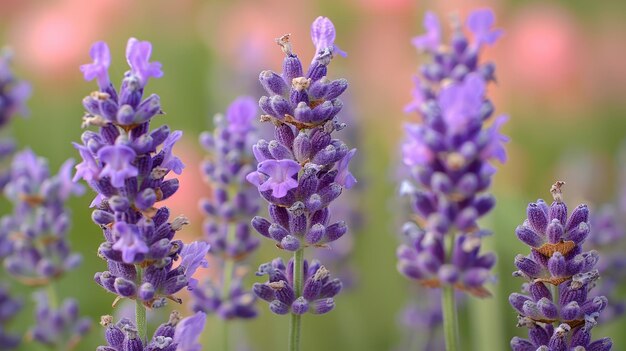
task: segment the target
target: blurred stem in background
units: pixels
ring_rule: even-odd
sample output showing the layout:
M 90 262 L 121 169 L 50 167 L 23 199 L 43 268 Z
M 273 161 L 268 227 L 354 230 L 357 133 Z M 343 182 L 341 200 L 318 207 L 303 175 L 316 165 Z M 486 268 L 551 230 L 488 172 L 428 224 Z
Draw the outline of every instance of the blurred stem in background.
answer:
M 235 263 L 233 258 L 225 256 L 223 264 L 222 289 L 222 298 L 225 298 L 230 295 L 232 280 L 232 275 L 233 277 Z M 230 347 L 229 320 L 225 319 L 222 322 L 223 335 L 222 336 L 222 349 L 225 351 L 229 351 Z M 236 239 L 236 224 L 234 223 L 229 224 L 227 239 L 227 243 L 233 243 Z M 235 196 L 236 194 L 231 195 Z
M 293 274 L 294 278 L 294 282 L 295 296 L 301 296 L 302 292 L 303 278 L 303 269 L 304 251 L 302 247 L 294 253 L 294 270 Z M 291 312 L 289 344 L 289 351 L 300 351 L 301 326 L 301 315 Z

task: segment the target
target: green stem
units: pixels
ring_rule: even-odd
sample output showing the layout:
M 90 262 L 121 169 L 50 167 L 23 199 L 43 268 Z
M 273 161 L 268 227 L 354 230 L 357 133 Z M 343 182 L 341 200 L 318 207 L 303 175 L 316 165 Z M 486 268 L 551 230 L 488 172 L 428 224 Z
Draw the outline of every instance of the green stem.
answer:
M 443 326 L 446 349 L 446 351 L 455 351 L 459 350 L 458 343 L 459 345 L 458 332 L 458 323 L 456 307 L 456 303 L 454 287 L 449 284 L 442 284 L 442 300 Z M 448 234 L 450 240 L 448 242 L 448 260 L 452 260 L 453 251 L 454 251 L 455 236 L 453 232 Z
M 301 296 L 303 281 L 303 270 L 304 252 L 302 248 L 294 252 L 294 270 L 293 274 L 294 278 L 294 284 L 295 296 L 297 297 Z M 301 315 L 299 315 L 292 313 L 290 323 L 289 346 L 288 351 L 300 351 L 301 326 Z
M 136 299 L 135 313 L 136 321 L 135 319 L 137 329 L 139 336 L 145 345 L 147 342 L 147 325 L 146 312 L 146 308 L 140 299 Z M 142 281 L 143 269 L 136 265 L 137 271 L 137 281 L 140 282 Z
M 51 308 L 56 310 L 58 307 L 58 302 L 57 293 L 53 282 L 49 282 L 49 283 L 46 288 L 46 291 L 48 296 L 48 300 Z

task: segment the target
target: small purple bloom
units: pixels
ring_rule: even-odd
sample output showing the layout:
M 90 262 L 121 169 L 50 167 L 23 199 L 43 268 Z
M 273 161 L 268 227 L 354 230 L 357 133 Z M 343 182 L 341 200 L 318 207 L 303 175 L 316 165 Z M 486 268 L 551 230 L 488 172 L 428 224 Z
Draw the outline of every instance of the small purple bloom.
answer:
M 149 248 L 139 236 L 139 232 L 137 227 L 133 225 L 130 225 L 124 222 L 116 222 L 113 227 L 113 231 L 118 237 L 117 241 L 113 244 L 112 248 L 122 252 L 122 258 L 125 263 L 134 263 L 138 254 L 145 254 L 149 252 Z
M 509 141 L 508 137 L 499 133 L 502 126 L 508 120 L 508 116 L 500 116 L 495 120 L 490 128 L 486 130 L 487 145 L 480 155 L 485 159 L 489 159 L 494 158 L 498 160 L 503 163 L 506 162 L 507 157 L 506 155 L 506 151 L 503 144 Z
M 76 181 L 80 179 L 90 182 L 93 180 L 98 179 L 100 172 L 100 168 L 97 163 L 91 152 L 84 146 L 80 144 L 76 143 L 72 143 L 74 147 L 78 150 L 80 155 L 82 159 L 82 162 L 76 165 L 76 172 L 73 178 L 73 181 Z
M 84 75 L 85 80 L 89 81 L 96 79 L 98 83 L 100 90 L 104 90 L 108 88 L 111 83 L 109 79 L 108 71 L 111 61 L 110 53 L 108 45 L 104 42 L 100 41 L 93 44 L 90 50 L 90 55 L 93 60 L 92 63 L 81 65 L 80 68 Z
M 408 166 L 413 166 L 426 164 L 432 161 L 434 157 L 434 153 L 423 141 L 423 127 L 417 124 L 407 123 L 405 126 L 407 140 L 402 145 L 403 163 Z
M 146 41 L 140 41 L 135 38 L 130 38 L 127 44 L 126 51 L 126 58 L 133 74 L 139 78 L 142 87 L 146 85 L 150 77 L 159 78 L 163 76 L 160 62 L 149 62 L 152 50 L 152 46 L 150 42 Z
M 228 130 L 233 133 L 246 133 L 253 128 L 252 123 L 257 116 L 258 104 L 250 97 L 244 96 L 236 99 L 230 104 L 226 112 L 226 118 L 228 122 Z
M 456 134 L 465 130 L 472 121 L 478 120 L 480 111 L 484 101 L 485 83 L 483 79 L 475 73 L 467 77 L 462 84 L 455 83 L 443 88 L 439 96 L 438 102 L 443 114 L 443 118 L 452 134 Z
M 338 173 L 335 180 L 337 183 L 348 189 L 352 188 L 357 182 L 356 178 L 350 173 L 349 168 L 349 164 L 351 160 L 354 156 L 356 152 L 356 149 L 352 149 L 337 163 L 337 167 Z
M 474 35 L 478 46 L 485 44 L 491 45 L 495 43 L 498 38 L 503 34 L 503 30 L 493 30 L 492 27 L 495 21 L 495 17 L 493 11 L 490 9 L 484 9 L 472 12 L 467 19 L 467 26 Z
M 333 54 L 338 54 L 341 56 L 346 57 L 347 53 L 339 48 L 335 43 L 336 33 L 334 25 L 330 19 L 319 15 L 311 25 L 311 37 L 316 49 L 316 53 L 318 54 L 326 49 L 330 49 Z
M 137 176 L 139 170 L 130 162 L 133 162 L 136 156 L 135 151 L 130 147 L 123 145 L 108 145 L 101 148 L 98 152 L 98 158 L 105 164 L 100 174 L 100 177 L 110 177 L 112 186 L 119 188 L 123 187 L 125 179 Z
M 301 168 L 300 164 L 290 159 L 284 159 L 282 160 L 266 160 L 258 164 L 258 171 L 250 173 L 247 178 L 251 183 L 257 185 L 260 191 L 265 191 L 272 190 L 272 196 L 276 198 L 281 198 L 285 196 L 289 190 L 296 188 L 299 182 L 292 177 L 297 175 Z M 260 177 L 257 173 L 263 174 L 269 177 L 269 178 L 259 184 Z
M 185 167 L 181 160 L 177 157 L 172 154 L 172 150 L 176 142 L 182 137 L 183 133 L 182 131 L 175 131 L 170 134 L 163 144 L 163 150 L 162 148 L 163 156 L 162 167 L 163 167 L 174 172 L 175 174 L 180 175 Z
M 203 346 L 197 342 L 204 328 L 206 320 L 206 314 L 202 312 L 196 312 L 194 315 L 183 319 L 178 323 L 173 339 L 174 343 L 178 343 L 176 351 L 201 351 Z
M 198 281 L 192 278 L 193 275 L 199 267 L 208 268 L 208 263 L 206 256 L 210 247 L 206 242 L 200 241 L 196 241 L 184 246 L 181 252 L 182 261 L 181 266 L 185 268 L 185 276 L 189 282 L 188 290 L 193 290 L 197 285 Z
M 440 45 L 442 32 L 440 23 L 438 18 L 434 13 L 430 11 L 426 13 L 423 24 L 425 29 L 426 29 L 426 33 L 420 36 L 418 36 L 412 39 L 412 43 L 416 48 L 420 50 L 424 50 L 435 51 Z

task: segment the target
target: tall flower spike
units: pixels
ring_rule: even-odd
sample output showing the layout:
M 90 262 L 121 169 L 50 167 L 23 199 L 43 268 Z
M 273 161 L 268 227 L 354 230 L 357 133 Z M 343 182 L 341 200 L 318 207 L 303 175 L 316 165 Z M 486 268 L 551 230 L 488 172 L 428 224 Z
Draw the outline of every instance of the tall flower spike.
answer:
M 198 268 L 206 266 L 205 256 L 210 248 L 204 241 L 186 245 L 175 239 L 175 233 L 188 223 L 187 217 L 180 216 L 169 221 L 170 211 L 165 207 L 160 207 L 158 203 L 170 197 L 178 190 L 179 183 L 177 178 L 166 178 L 171 171 L 179 175 L 185 165 L 173 154 L 173 148 L 182 135 L 180 131 L 171 132 L 166 124 L 150 130 L 153 117 L 162 114 L 159 95 L 153 94 L 143 99 L 144 89 L 150 77 L 162 77 L 161 64 L 157 62 L 150 62 L 152 47 L 150 43 L 132 38 L 128 41 L 126 56 L 131 69 L 124 77 L 119 92 L 111 85 L 92 93 L 82 101 L 86 111 L 83 126 L 97 126 L 99 131 L 85 131 L 81 138 L 82 144 L 74 144 L 84 161 L 78 165 L 75 179 L 82 178 L 98 194 L 92 203 L 92 220 L 101 228 L 105 240 L 98 249 L 98 255 L 106 261 L 108 270 L 96 273 L 94 279 L 100 286 L 117 296 L 116 301 L 122 298 L 135 299 L 137 307 L 137 324 L 124 330 L 129 343 L 138 345 L 142 342 L 133 340 L 146 340 L 145 308 L 158 308 L 164 306 L 167 300 L 182 301 L 174 295 L 184 288 L 193 289 L 196 281 L 191 277 Z M 96 43 L 92 52 L 100 52 L 104 44 Z M 174 261 L 182 262 L 174 268 Z
M 527 280 L 523 287 L 523 293 L 514 293 L 509 296 L 510 305 L 518 312 L 518 327 L 528 328 L 529 339 L 523 339 L 516 337 L 511 340 L 511 346 L 514 351 L 537 349 L 552 351 L 579 350 L 588 350 L 609 351 L 612 346 L 611 339 L 605 338 L 591 343 L 591 330 L 596 324 L 601 312 L 605 309 L 608 303 L 604 296 L 594 296 L 590 293 L 600 275 L 596 267 L 600 255 L 595 251 L 583 251 L 582 245 L 590 235 L 589 211 L 586 205 L 580 205 L 575 208 L 569 217 L 562 193 L 563 182 L 556 182 L 551 189 L 554 201 L 549 207 L 542 199 L 528 205 L 527 218 L 515 231 L 518 238 L 530 247 L 530 255 L 518 255 L 515 259 L 515 264 L 518 269 L 513 275 Z
M 15 77 L 10 67 L 12 59 L 12 55 L 9 50 L 0 48 L 0 131 L 7 127 L 12 118 L 17 114 L 27 115 L 28 110 L 25 104 L 31 93 L 31 87 L 27 82 L 19 80 Z M 15 150 L 15 146 L 12 140 L 2 138 L 0 141 L 0 192 L 9 180 L 10 175 L 8 170 L 5 169 L 5 165 Z
M 200 143 L 208 153 L 207 158 L 202 164 L 201 169 L 212 191 L 212 197 L 201 200 L 200 207 L 207 217 L 204 223 L 205 240 L 211 245 L 210 255 L 221 264 L 221 275 L 214 279 L 208 280 L 192 291 L 193 301 L 193 310 L 215 315 L 226 321 L 233 319 L 247 319 L 257 317 L 256 298 L 249 289 L 243 286 L 243 276 L 249 269 L 246 264 L 246 259 L 258 248 L 260 241 L 257 237 L 251 235 L 250 218 L 258 212 L 260 203 L 256 190 L 244 177 L 257 166 L 252 154 L 252 145 L 257 139 L 257 131 L 253 121 L 258 115 L 257 103 L 250 97 L 243 96 L 234 100 L 228 108 L 225 116 L 216 115 L 214 119 L 215 128 L 212 133 L 205 132 L 200 135 Z M 228 339 L 228 331 L 224 335 Z M 225 322 L 224 328 L 229 328 Z M 228 346 L 229 340 L 224 340 Z
M 292 49 L 289 34 L 276 40 L 285 54 L 282 74 L 269 71 L 262 71 L 259 78 L 268 95 L 258 101 L 263 114 L 260 120 L 273 122 L 275 129 L 275 140 L 259 140 L 253 148 L 254 156 L 259 163 L 257 170 L 248 174 L 247 180 L 257 187 L 261 195 L 268 203 L 270 218 L 254 217 L 251 224 L 260 234 L 276 242 L 277 247 L 294 253 L 293 265 L 286 268 L 273 267 L 269 264 L 262 266 L 269 269 L 270 282 L 255 286 L 255 294 L 270 303 L 270 309 L 277 314 L 291 313 L 290 350 L 298 350 L 300 334 L 300 315 L 306 312 L 325 313 L 334 307 L 334 300 L 324 297 L 318 298 L 318 290 L 306 292 L 303 250 L 308 247 L 324 247 L 343 236 L 348 231 L 344 221 L 331 223 L 329 205 L 340 196 L 344 188 L 353 185 L 355 180 L 349 176 L 348 165 L 350 149 L 342 140 L 333 138 L 332 133 L 346 127 L 336 119 L 343 106 L 338 98 L 348 87 L 346 79 L 331 80 L 327 78 L 328 67 L 333 57 L 333 52 L 339 53 L 334 41 L 335 35 L 334 27 L 328 19 L 321 17 L 312 24 L 312 38 L 317 51 L 307 72 L 303 72 L 302 63 Z M 328 274 L 326 268 L 311 281 L 314 287 L 320 285 Z M 284 279 L 274 280 L 273 274 L 284 275 Z
M 493 165 L 495 160 L 505 161 L 504 142 L 509 140 L 498 132 L 507 117 L 499 117 L 489 126 L 494 107 L 486 95 L 487 84 L 494 79 L 495 64 L 479 62 L 482 35 L 471 44 L 456 21 L 452 24 L 454 32 L 447 44 L 443 41 L 440 23 L 436 16 L 428 12 L 423 23 L 427 33 L 414 39 L 413 43 L 419 50 L 427 52 L 432 59 L 420 67 L 421 76 L 415 79 L 414 101 L 405 108 L 406 112 L 418 112 L 421 123 L 409 123 L 405 126 L 406 138 L 402 145 L 402 160 L 410 171 L 413 184 L 405 188 L 417 220 L 404 225 L 406 243 L 397 250 L 399 272 L 427 287 L 443 288 L 444 328 L 448 350 L 458 350 L 458 344 L 455 326 L 454 289 L 467 292 L 480 298 L 491 295 L 484 285 L 492 280 L 490 272 L 495 263 L 495 255 L 491 253 L 480 254 L 482 238 L 490 233 L 478 227 L 478 220 L 489 212 L 495 204 L 493 197 L 487 194 L 495 169 Z M 484 16 L 484 9 L 469 14 L 472 24 Z M 484 28 L 476 25 L 475 30 Z

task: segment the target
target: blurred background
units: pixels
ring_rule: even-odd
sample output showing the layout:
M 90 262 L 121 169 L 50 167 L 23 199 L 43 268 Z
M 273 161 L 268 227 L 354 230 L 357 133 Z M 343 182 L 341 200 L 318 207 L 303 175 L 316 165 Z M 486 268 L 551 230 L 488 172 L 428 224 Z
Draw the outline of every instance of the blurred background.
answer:
M 362 213 L 353 220 L 352 287 L 338 297 L 336 310 L 322 317 L 308 315 L 304 318 L 303 350 L 405 350 L 410 332 L 402 325 L 400 316 L 408 301 L 423 299 L 395 269 L 395 256 L 404 203 L 397 196 L 398 143 L 404 120 L 403 106 L 411 100 L 412 77 L 424 58 L 410 44 L 410 39 L 422 31 L 422 14 L 429 9 L 444 17 L 453 12 L 464 18 L 471 9 L 489 6 L 497 13 L 497 26 L 507 32 L 495 47 L 487 49 L 486 58 L 496 61 L 498 82 L 489 89 L 497 112 L 511 115 L 504 131 L 511 139 L 507 146 L 509 161 L 498 169 L 493 190 L 499 204 L 482 225 L 495 231 L 485 245 L 498 253 L 497 282 L 489 287 L 495 296 L 486 300 L 468 299 L 460 311 L 464 350 L 507 350 L 510 337 L 526 333 L 516 327 L 516 314 L 508 303 L 508 294 L 519 290 L 521 281 L 511 277 L 514 255 L 528 251 L 514 236 L 514 229 L 524 219 L 527 203 L 548 196 L 550 185 L 557 179 L 566 181 L 565 197 L 571 209 L 579 202 L 587 202 L 593 210 L 618 202 L 626 182 L 619 174 L 619 151 L 626 140 L 626 1 L 539 1 L 497 0 L 492 1 L 326 0 L 304 1 L 255 0 L 245 1 L 156 0 L 144 1 L 110 0 L 64 0 L 60 1 L 0 0 L 0 46 L 9 45 L 15 53 L 14 67 L 18 76 L 33 83 L 30 118 L 14 120 L 8 132 L 20 145 L 48 158 L 55 171 L 67 157 L 79 158 L 71 143 L 81 137 L 82 98 L 96 88 L 95 84 L 84 82 L 77 66 L 90 61 L 88 51 L 92 42 L 105 39 L 112 49 L 111 79 L 118 82 L 126 69 L 124 50 L 127 39 L 132 36 L 154 43 L 153 59 L 162 62 L 165 76 L 150 82 L 148 92 L 160 94 L 166 117 L 157 120 L 186 133 L 177 151 L 188 165 L 181 179 L 181 189 L 168 204 L 174 214 L 185 213 L 193 223 L 182 232 L 187 240 L 200 236 L 201 219 L 196 201 L 208 193 L 197 166 L 204 155 L 197 141 L 198 133 L 211 128 L 211 115 L 221 112 L 238 94 L 261 95 L 257 74 L 264 69 L 280 70 L 282 53 L 272 39 L 291 32 L 294 49 L 305 61 L 314 54 L 309 35 L 309 24 L 319 15 L 329 16 L 337 26 L 337 43 L 349 56 L 335 59 L 330 70 L 331 78 L 346 77 L 351 83 L 344 113 L 356 135 L 352 143 L 359 148 L 356 173 L 362 186 L 352 190 L 350 209 Z M 95 252 L 102 239 L 100 229 L 90 221 L 91 192 L 70 202 L 74 221 L 71 236 L 73 247 L 84 255 L 84 264 L 58 284 L 59 294 L 78 298 L 82 312 L 94 318 L 93 330 L 77 349 L 90 351 L 102 343 L 102 330 L 97 324 L 100 315 L 112 313 L 112 297 L 92 281 L 93 274 L 106 268 Z M 285 348 L 288 318 L 272 315 L 264 304 L 257 320 L 236 323 L 237 336 L 253 351 L 281 350 Z M 594 329 L 594 337 L 613 336 L 616 350 L 626 350 L 626 318 L 619 318 Z M 29 291 L 15 283 L 10 287 L 28 303 L 10 330 L 25 331 L 33 314 Z M 220 344 L 218 320 L 210 317 L 203 338 L 206 351 Z M 251 264 L 255 266 L 283 254 L 266 240 Z M 19 350 L 44 350 L 37 345 L 25 343 Z M 9 212 L 8 203 L 0 201 L 0 215 Z M 154 326 L 167 317 L 158 315 Z M 185 305 L 177 307 L 188 314 Z

